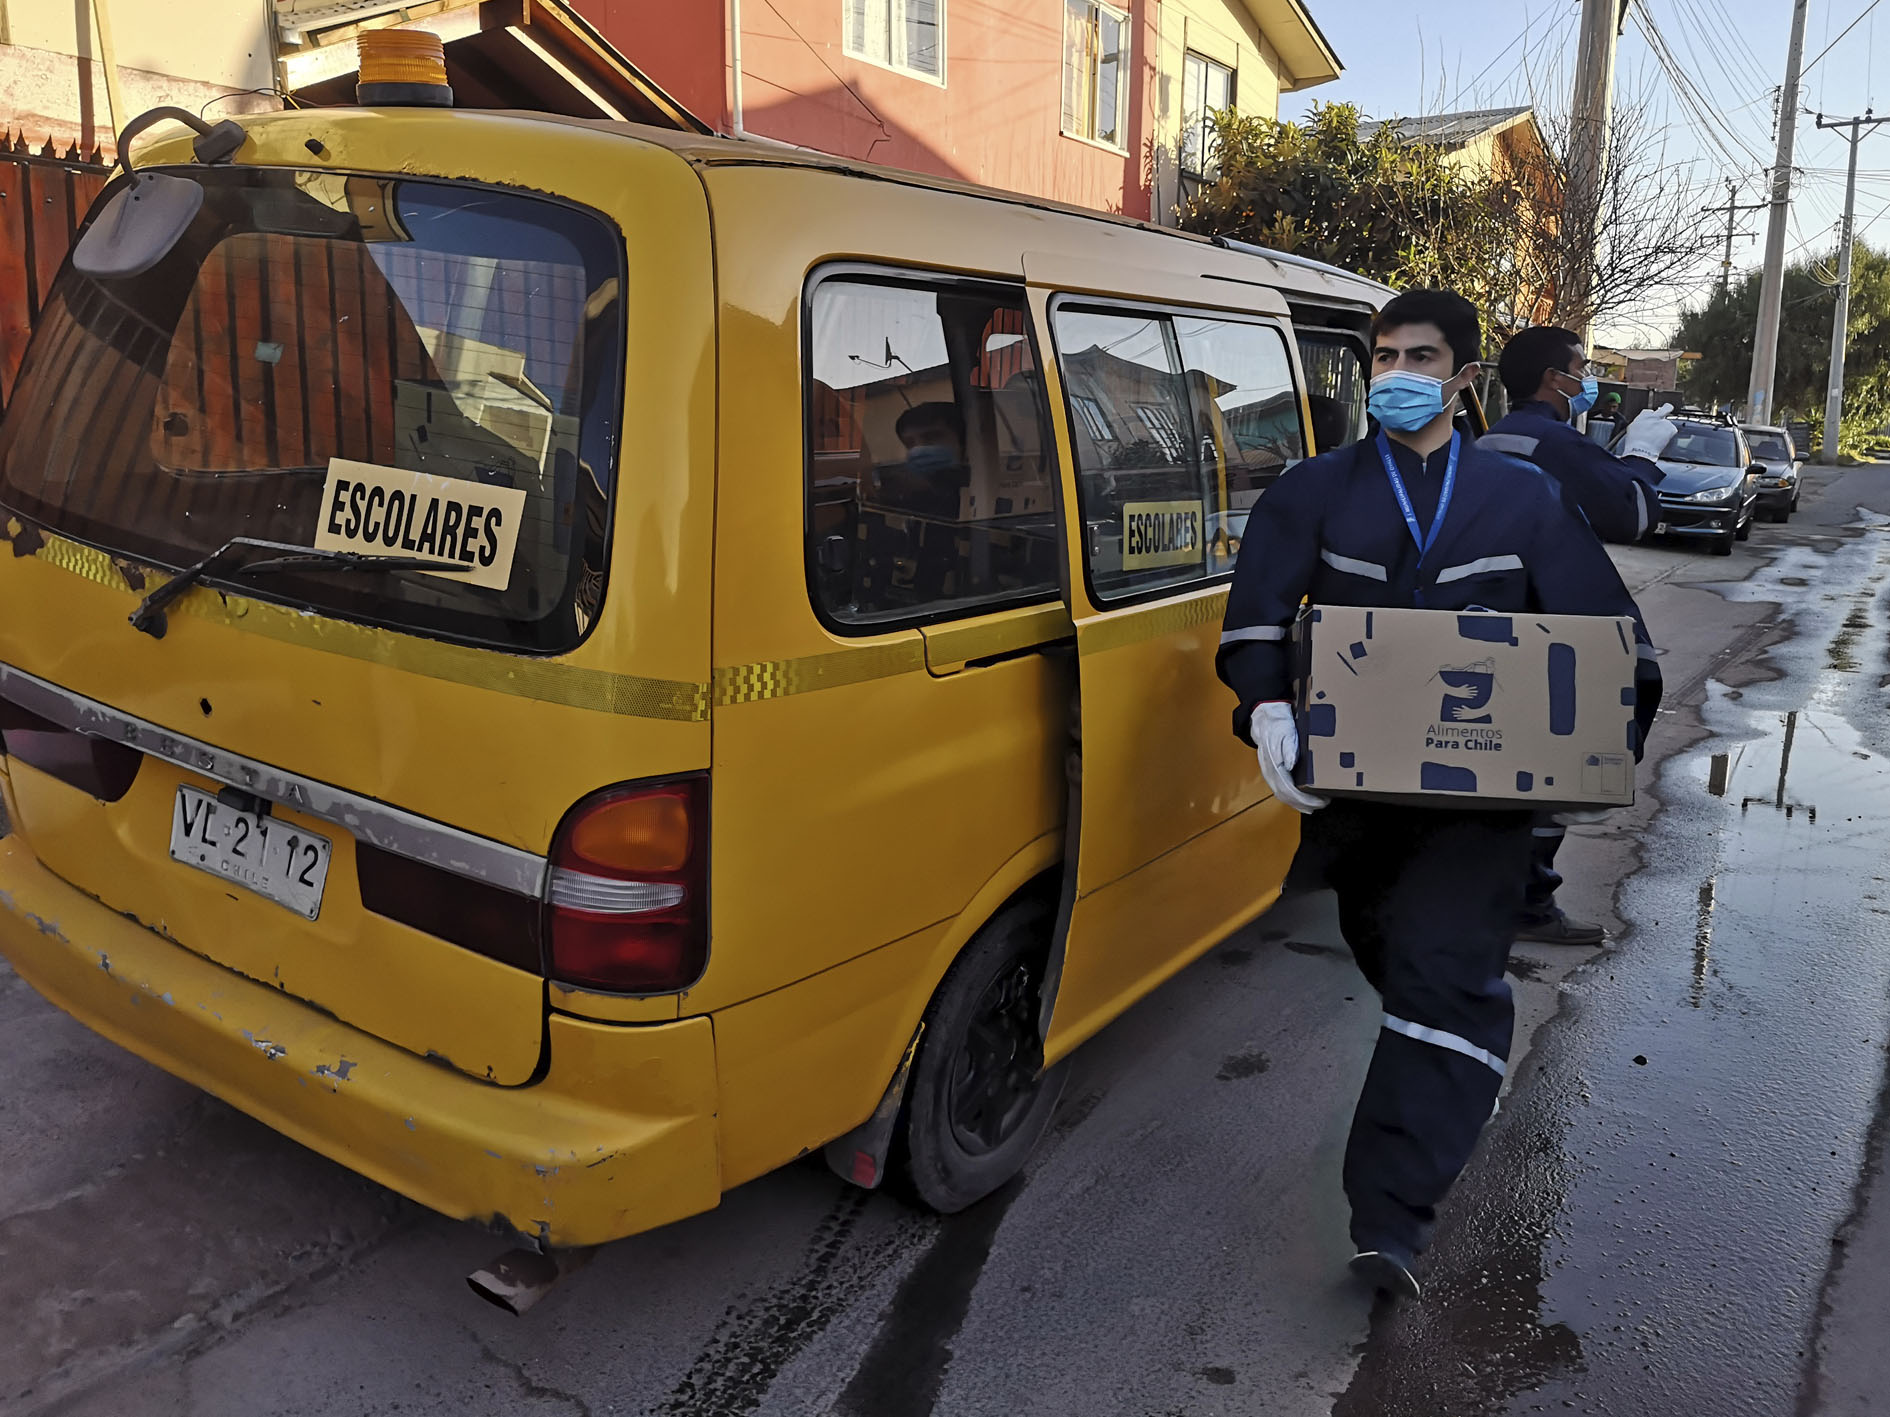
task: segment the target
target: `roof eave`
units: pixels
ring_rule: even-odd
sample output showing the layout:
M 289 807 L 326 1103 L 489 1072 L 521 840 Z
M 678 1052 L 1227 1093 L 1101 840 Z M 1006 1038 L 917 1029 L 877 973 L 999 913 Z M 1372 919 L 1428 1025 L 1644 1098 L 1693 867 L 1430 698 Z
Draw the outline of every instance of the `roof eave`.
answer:
M 1282 91 L 1295 91 L 1335 80 L 1343 71 L 1342 63 L 1300 0 L 1244 0 L 1246 7 L 1258 24 L 1264 37 L 1279 56 L 1286 71 L 1279 77 Z

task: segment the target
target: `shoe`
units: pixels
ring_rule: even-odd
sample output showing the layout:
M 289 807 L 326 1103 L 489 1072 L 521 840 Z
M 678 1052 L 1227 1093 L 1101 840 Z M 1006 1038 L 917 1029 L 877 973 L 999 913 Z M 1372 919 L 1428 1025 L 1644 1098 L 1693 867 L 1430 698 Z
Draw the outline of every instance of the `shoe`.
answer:
M 1413 1257 L 1393 1248 L 1361 1251 L 1349 1261 L 1348 1267 L 1351 1272 L 1379 1292 L 1396 1297 L 1415 1300 L 1421 1296 L 1421 1287 L 1412 1271 Z
M 1606 932 L 1601 925 L 1571 920 L 1567 916 L 1559 914 L 1550 920 L 1518 927 L 1515 939 L 1519 943 L 1573 946 L 1595 946 L 1604 943 L 1607 938 Z

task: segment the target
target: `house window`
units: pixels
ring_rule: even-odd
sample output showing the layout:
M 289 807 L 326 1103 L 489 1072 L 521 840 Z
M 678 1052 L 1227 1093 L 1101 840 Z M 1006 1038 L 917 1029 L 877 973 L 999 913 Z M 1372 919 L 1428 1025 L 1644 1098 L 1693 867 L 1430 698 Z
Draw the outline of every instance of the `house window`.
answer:
M 945 0 L 843 0 L 844 12 L 845 53 L 857 58 L 932 79 L 942 79 L 942 29 Z
M 1083 396 L 1072 396 L 1071 402 L 1081 419 L 1090 438 L 1099 444 L 1117 440 L 1102 405 L 1097 399 Z
M 1180 165 L 1185 175 L 1214 181 L 1219 175 L 1218 140 L 1212 115 L 1235 105 L 1235 74 L 1231 69 L 1196 53 L 1187 52 L 1184 63 Z
M 1095 0 L 1066 0 L 1063 130 L 1069 134 L 1119 148 L 1126 145 L 1129 66 L 1129 15 Z
M 1132 406 L 1145 430 L 1170 461 L 1180 462 L 1185 445 L 1172 411 L 1168 408 L 1156 405 L 1139 403 Z

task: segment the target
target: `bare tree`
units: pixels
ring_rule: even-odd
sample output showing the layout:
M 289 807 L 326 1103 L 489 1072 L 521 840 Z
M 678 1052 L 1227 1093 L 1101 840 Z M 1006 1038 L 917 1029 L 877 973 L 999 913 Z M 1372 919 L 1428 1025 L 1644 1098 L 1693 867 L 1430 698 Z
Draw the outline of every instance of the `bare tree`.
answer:
M 1617 101 L 1611 117 L 1608 162 L 1600 189 L 1590 198 L 1571 191 L 1563 179 L 1574 133 L 1565 110 L 1537 111 L 1536 118 L 1543 137 L 1541 152 L 1523 163 L 1516 177 L 1524 191 L 1516 207 L 1531 276 L 1545 280 L 1544 291 L 1555 323 L 1579 329 L 1644 305 L 1650 298 L 1688 284 L 1710 242 L 1699 212 L 1700 190 L 1691 164 L 1673 164 L 1644 96 Z M 1592 201 L 1594 211 L 1576 210 L 1570 203 Z

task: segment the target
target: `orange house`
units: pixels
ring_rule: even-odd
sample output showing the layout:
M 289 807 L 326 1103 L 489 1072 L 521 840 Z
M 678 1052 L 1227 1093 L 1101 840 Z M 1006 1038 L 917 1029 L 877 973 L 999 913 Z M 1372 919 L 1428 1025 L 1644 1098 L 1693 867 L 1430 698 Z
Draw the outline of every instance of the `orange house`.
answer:
M 692 112 L 719 130 L 979 183 L 1141 218 L 1170 221 L 1184 180 L 1212 167 L 1200 137 L 1211 107 L 1273 116 L 1280 94 L 1335 79 L 1341 66 L 1300 0 L 663 0 L 573 0 L 599 33 Z

